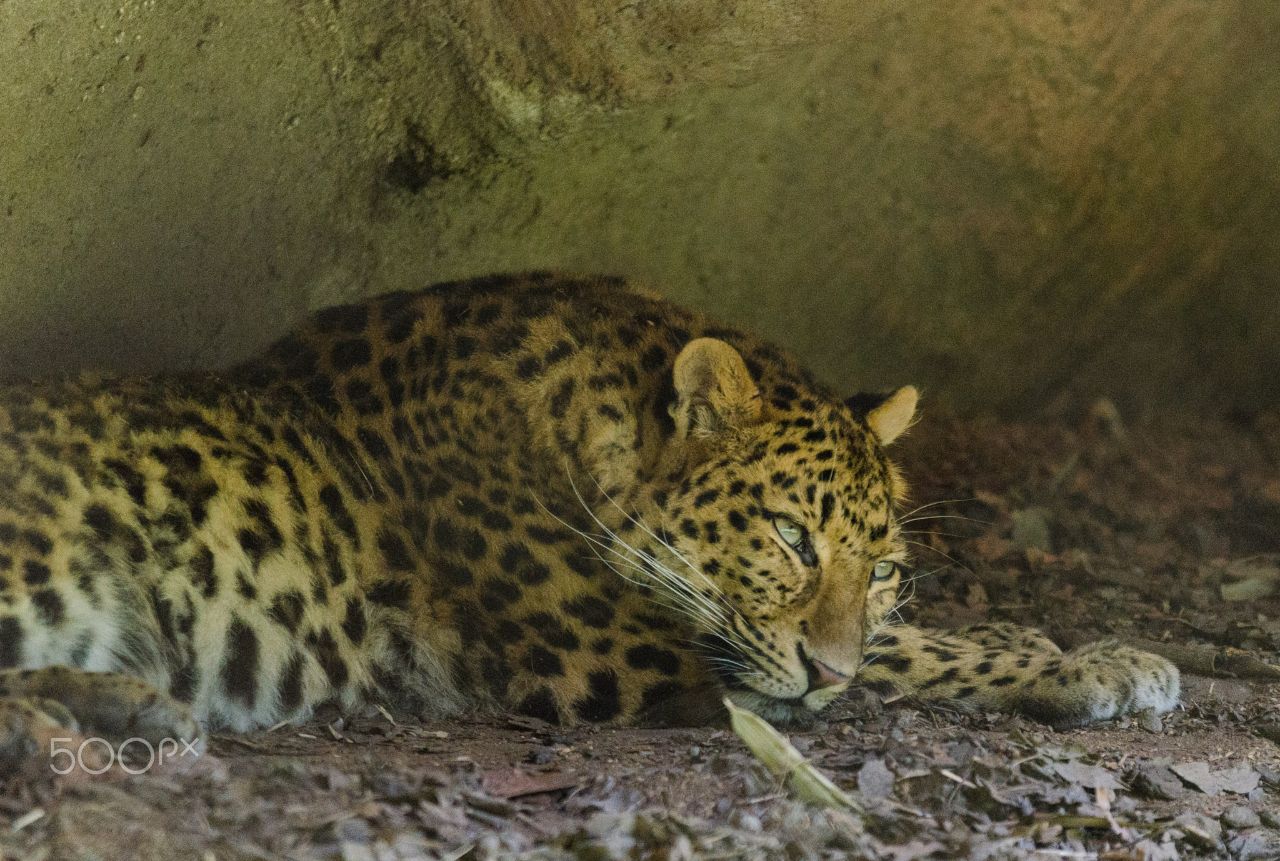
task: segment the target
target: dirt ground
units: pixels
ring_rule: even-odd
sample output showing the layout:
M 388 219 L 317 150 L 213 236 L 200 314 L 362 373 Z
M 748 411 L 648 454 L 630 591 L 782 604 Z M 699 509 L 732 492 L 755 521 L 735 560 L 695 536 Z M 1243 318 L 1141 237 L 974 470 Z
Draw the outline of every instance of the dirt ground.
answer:
M 1163 719 L 1146 716 L 1063 733 L 1021 718 L 989 714 L 966 715 L 857 693 L 806 730 L 788 732 L 797 748 L 864 806 L 860 812 L 816 810 L 792 799 L 726 728 L 643 730 L 562 729 L 533 721 L 495 718 L 426 723 L 376 710 L 238 737 L 214 737 L 207 752 L 134 777 L 114 772 L 8 785 L 0 794 L 0 858 L 587 859 L 1029 858 L 1054 859 L 1280 858 L 1280 668 L 1280 628 L 1280 415 L 1222 423 L 1192 419 L 1126 423 L 1106 402 L 1051 423 L 1022 424 L 928 416 L 898 452 L 913 482 L 919 580 L 908 617 L 928 625 L 959 625 L 986 618 L 1036 624 L 1065 646 L 1106 636 L 1145 641 L 1184 667 L 1183 706 Z

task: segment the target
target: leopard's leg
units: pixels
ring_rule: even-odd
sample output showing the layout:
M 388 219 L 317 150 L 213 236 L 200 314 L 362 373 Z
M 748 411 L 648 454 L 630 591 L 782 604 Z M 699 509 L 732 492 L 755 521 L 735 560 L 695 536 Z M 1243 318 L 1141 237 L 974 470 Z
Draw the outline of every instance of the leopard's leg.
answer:
M 43 758 L 52 753 L 51 742 L 63 738 L 72 738 L 80 731 L 75 718 L 59 703 L 41 699 L 0 697 L 0 781 L 9 776 L 37 774 Z
M 942 702 L 960 707 L 1020 713 L 1062 728 L 1106 720 L 1147 709 L 1165 713 L 1176 705 L 1179 692 L 1179 671 L 1164 658 L 1110 641 L 1101 641 L 1062 654 L 1037 645 L 1038 636 L 1013 646 L 1007 642 L 996 644 L 988 637 L 975 640 L 953 633 L 926 630 L 906 625 L 889 628 L 868 649 L 858 679 L 872 683 L 887 683 L 902 693 L 922 700 Z
M 29 708 L 69 729 L 101 737 L 108 741 L 117 742 L 136 737 L 156 745 L 165 739 L 195 743 L 201 736 L 200 728 L 189 707 L 137 677 L 111 672 L 92 672 L 67 666 L 50 666 L 37 669 L 0 671 L 0 698 L 11 704 L 19 703 L 19 710 Z
M 973 642 L 984 648 L 997 649 L 1009 649 L 1025 651 L 1045 651 L 1061 655 L 1061 648 L 1037 629 L 1022 626 L 1012 623 L 995 622 L 997 623 L 982 623 L 949 630 L 950 634 Z

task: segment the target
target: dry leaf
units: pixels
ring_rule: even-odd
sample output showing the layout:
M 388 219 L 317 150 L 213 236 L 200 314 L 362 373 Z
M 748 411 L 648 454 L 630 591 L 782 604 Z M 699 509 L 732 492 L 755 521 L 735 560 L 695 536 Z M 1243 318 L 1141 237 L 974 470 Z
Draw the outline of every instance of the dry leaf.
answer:
M 487 793 L 498 798 L 508 799 L 575 788 L 580 781 L 576 775 L 553 772 L 547 773 L 531 772 L 516 768 L 487 771 L 481 778 L 481 783 Z
M 762 718 L 747 709 L 738 707 L 727 698 L 723 701 L 730 714 L 732 727 L 741 740 L 771 773 L 783 780 L 795 795 L 802 800 L 817 806 L 842 808 L 856 811 L 860 809 L 856 802 L 814 766 L 781 734 Z
M 1224 600 L 1236 602 L 1249 601 L 1267 597 L 1280 592 L 1280 564 L 1272 557 L 1259 557 L 1233 561 L 1227 565 L 1224 573 L 1231 582 L 1224 582 L 1219 589 Z

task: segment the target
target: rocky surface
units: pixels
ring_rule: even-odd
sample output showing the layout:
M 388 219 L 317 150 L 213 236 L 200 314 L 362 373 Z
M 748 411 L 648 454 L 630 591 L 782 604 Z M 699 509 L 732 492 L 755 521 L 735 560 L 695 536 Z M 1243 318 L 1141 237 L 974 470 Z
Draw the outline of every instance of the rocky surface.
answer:
M 1065 394 L 1110 394 L 1122 406 L 1196 404 L 1245 410 L 1280 403 L 1277 273 L 1280 269 L 1280 113 L 1273 108 L 1280 79 L 1280 6 L 1248 0 L 1136 0 L 1119 8 L 1087 2 L 943 4 L 923 0 L 854 4 L 832 0 L 401 0 L 261 2 L 254 0 L 6 0 L 0 17 L 0 376 L 91 368 L 180 370 L 224 365 L 260 347 L 308 311 L 346 299 L 458 277 L 537 267 L 624 274 L 795 347 L 821 374 L 851 389 L 915 382 L 956 405 L 1036 413 Z

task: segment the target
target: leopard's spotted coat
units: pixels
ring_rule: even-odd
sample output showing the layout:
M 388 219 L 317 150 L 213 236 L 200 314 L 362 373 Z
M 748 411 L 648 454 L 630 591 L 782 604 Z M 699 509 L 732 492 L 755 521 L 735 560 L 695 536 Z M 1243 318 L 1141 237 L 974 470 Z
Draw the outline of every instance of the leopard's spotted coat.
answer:
M 1178 673 L 1161 658 L 1106 644 L 1064 654 L 1036 635 L 999 627 L 948 633 L 880 626 L 896 597 L 905 545 L 893 510 L 903 485 L 883 449 L 910 421 L 916 398 L 909 388 L 884 401 L 837 398 L 779 349 L 609 279 L 579 280 L 535 274 L 445 285 L 322 311 L 262 355 L 222 377 L 23 383 L 0 388 L 0 669 L 0 710 L 28 716 L 55 698 L 84 724 L 137 729 L 142 711 L 168 708 L 180 728 L 190 712 L 207 726 L 247 729 L 305 717 L 319 702 L 384 702 L 433 716 L 469 709 L 510 710 L 557 722 L 702 721 L 715 713 L 722 689 L 773 715 L 823 706 L 856 675 L 923 697 L 1027 713 L 1058 724 L 1076 724 L 1177 701 Z

